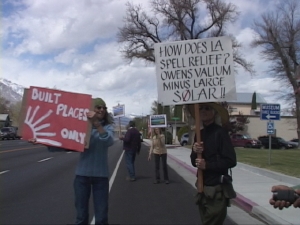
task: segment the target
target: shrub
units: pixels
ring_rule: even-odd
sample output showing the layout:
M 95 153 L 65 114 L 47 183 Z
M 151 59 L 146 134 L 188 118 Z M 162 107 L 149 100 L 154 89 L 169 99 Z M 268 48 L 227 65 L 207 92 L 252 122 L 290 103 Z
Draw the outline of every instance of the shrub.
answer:
M 178 132 L 177 134 L 178 138 L 179 142 L 180 141 L 182 136 L 184 133 L 188 133 L 189 131 L 189 130 L 188 126 L 183 126 L 185 127 L 181 127 Z

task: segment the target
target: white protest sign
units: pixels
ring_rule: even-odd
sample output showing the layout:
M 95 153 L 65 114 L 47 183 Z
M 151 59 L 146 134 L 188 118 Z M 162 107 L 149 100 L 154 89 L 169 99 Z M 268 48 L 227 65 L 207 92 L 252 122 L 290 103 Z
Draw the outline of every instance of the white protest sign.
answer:
M 154 48 L 155 50 L 156 72 L 157 77 L 158 101 L 166 105 L 190 104 L 204 102 L 214 102 L 221 101 L 236 100 L 236 91 L 233 61 L 233 54 L 231 38 L 226 36 L 203 39 L 197 39 L 185 41 L 181 41 L 155 44 Z
M 118 106 L 114 106 L 113 109 L 113 116 L 114 118 L 123 117 L 125 116 L 125 105 L 116 105 Z
M 167 125 L 167 121 L 166 114 L 162 114 L 158 115 L 150 115 L 150 127 L 153 128 L 157 127 L 159 128 L 168 126 Z

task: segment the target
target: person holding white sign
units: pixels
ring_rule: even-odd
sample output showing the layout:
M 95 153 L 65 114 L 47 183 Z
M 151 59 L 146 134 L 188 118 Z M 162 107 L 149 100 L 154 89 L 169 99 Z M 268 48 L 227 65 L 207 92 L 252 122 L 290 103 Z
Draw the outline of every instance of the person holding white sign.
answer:
M 162 161 L 163 171 L 165 184 L 169 184 L 168 170 L 167 167 L 167 150 L 165 144 L 165 137 L 162 133 L 161 135 L 161 129 L 159 128 L 155 128 L 154 131 L 154 135 L 152 139 L 151 146 L 149 151 L 148 162 L 149 160 L 150 162 L 152 153 L 153 153 L 155 162 L 155 174 L 156 180 L 155 178 L 154 184 L 156 184 L 160 183 L 160 158 Z
M 114 144 L 114 127 L 113 129 L 111 118 L 108 113 L 105 102 L 100 98 L 93 99 L 94 110 L 88 112 L 86 116 L 92 125 L 92 129 L 88 148 L 84 150 L 84 152 L 80 153 L 80 159 L 75 172 L 76 176 L 74 181 L 75 199 L 75 207 L 77 211 L 76 224 L 89 224 L 89 201 L 92 191 L 93 193 L 95 219 L 95 224 L 108 224 L 108 202 L 109 194 L 108 151 L 108 147 Z M 52 152 L 58 152 L 68 150 L 61 148 L 48 146 L 48 150 Z M 29 142 L 36 143 L 36 139 L 30 139 Z
M 222 225 L 227 215 L 227 207 L 231 205 L 229 199 L 237 197 L 232 185 L 232 178 L 228 172 L 230 168 L 235 167 L 237 163 L 235 150 L 232 144 L 227 130 L 221 126 L 227 123 L 229 119 L 228 111 L 218 103 L 201 103 L 199 108 L 200 118 L 202 122 L 201 138 L 202 142 L 193 144 L 192 151 L 190 156 L 192 165 L 202 171 L 203 175 L 203 193 L 197 193 L 196 199 L 196 203 L 199 209 L 200 215 L 203 225 Z M 188 108 L 194 118 L 194 105 L 188 105 Z M 198 158 L 198 154 L 202 154 L 202 158 Z
M 300 208 L 300 184 L 294 187 L 290 187 L 283 185 L 276 185 L 271 188 L 271 193 L 272 191 L 273 195 L 269 202 L 274 208 L 278 208 L 281 210 L 284 208 L 288 208 L 292 205 L 296 208 Z M 296 95 L 300 95 L 300 65 L 298 65 L 296 69 L 296 76 L 295 74 L 296 80 L 296 87 L 294 87 L 294 94 Z M 286 195 L 291 195 L 286 200 Z M 281 192 L 281 196 L 279 198 L 278 193 Z M 285 198 L 281 199 L 282 195 L 283 193 Z M 290 202 L 291 199 L 295 200 L 293 201 L 295 202 Z M 298 197 L 293 197 L 293 196 L 297 196 Z M 277 195 L 273 194 L 277 193 Z

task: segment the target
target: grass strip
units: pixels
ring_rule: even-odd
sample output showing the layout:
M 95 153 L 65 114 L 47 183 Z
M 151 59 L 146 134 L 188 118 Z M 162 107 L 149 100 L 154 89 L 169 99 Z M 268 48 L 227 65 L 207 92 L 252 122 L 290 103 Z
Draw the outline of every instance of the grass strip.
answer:
M 253 166 L 270 170 L 276 172 L 295 177 L 300 178 L 300 149 L 287 149 L 283 150 L 275 149 L 271 149 L 271 153 L 268 149 L 259 149 L 247 148 L 235 147 L 237 157 L 237 161 L 243 163 Z M 191 145 L 184 146 L 191 149 Z M 269 156 L 270 158 L 270 165 L 269 162 Z

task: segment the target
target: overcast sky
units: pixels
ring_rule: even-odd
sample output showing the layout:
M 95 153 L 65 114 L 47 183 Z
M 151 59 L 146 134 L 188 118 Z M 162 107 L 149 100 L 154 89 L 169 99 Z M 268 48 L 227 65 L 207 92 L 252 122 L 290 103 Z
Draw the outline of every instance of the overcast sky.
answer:
M 94 97 L 102 97 L 110 109 L 119 103 L 125 105 L 126 114 L 145 115 L 150 113 L 151 104 L 157 97 L 155 66 L 141 61 L 134 61 L 129 64 L 124 61 L 119 51 L 121 47 L 116 41 L 116 34 L 122 25 L 122 20 L 125 14 L 125 6 L 126 0 L 2 0 L 2 27 L 1 31 L 2 47 L 1 59 L 2 63 L 2 77 L 25 87 L 36 86 L 56 88 L 63 90 L 90 94 Z M 240 12 L 239 20 L 233 25 L 229 27 L 229 33 L 233 34 L 243 46 L 243 53 L 246 59 L 253 62 L 257 75 L 253 77 L 240 69 L 235 75 L 237 92 L 262 93 L 268 102 L 273 103 L 273 90 L 279 90 L 280 83 L 272 81 L 266 72 L 268 68 L 268 63 L 262 60 L 259 54 L 259 50 L 249 47 L 254 35 L 252 28 L 254 18 L 258 19 L 265 10 L 272 10 L 279 0 L 225 0 L 234 3 Z M 143 6 L 148 5 L 146 0 L 133 0 L 129 2 L 139 3 Z

